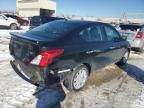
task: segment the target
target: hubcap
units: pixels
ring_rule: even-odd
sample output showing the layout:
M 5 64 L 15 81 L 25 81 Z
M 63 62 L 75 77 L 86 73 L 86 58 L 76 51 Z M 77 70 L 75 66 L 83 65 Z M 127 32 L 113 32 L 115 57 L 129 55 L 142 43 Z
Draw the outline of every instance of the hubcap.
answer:
M 79 89 L 83 87 L 85 84 L 87 80 L 88 74 L 88 70 L 86 68 L 82 68 L 82 69 L 78 71 L 74 77 L 73 81 L 73 85 L 75 89 Z
M 129 54 L 130 53 L 126 52 L 123 58 L 123 62 L 126 63 L 128 59 Z
M 14 31 L 16 28 L 16 26 L 14 25 L 11 27 Z

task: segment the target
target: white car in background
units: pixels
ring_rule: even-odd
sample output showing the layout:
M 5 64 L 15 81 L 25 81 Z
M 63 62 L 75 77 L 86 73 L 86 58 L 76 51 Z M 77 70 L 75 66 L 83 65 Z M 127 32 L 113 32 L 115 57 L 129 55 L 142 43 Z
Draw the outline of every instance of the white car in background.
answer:
M 143 52 L 144 50 L 144 24 L 132 23 L 128 24 L 120 24 L 120 30 L 119 31 L 121 35 L 127 37 L 127 39 L 129 42 L 131 46 L 131 47 L 133 50 Z
M 15 29 L 19 28 L 20 25 L 19 25 L 15 19 L 9 18 L 2 14 L 0 14 L 0 28 L 8 28 L 13 30 L 17 30 Z

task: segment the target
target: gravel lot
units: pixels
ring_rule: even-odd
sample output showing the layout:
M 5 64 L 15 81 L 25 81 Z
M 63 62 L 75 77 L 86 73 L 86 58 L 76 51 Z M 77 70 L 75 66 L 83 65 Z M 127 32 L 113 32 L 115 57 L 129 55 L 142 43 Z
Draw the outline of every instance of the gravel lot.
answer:
M 67 95 L 65 100 L 62 104 L 63 108 L 144 108 L 144 86 L 142 82 L 144 81 L 144 54 L 136 54 L 132 52 L 129 59 L 128 64 L 122 67 L 118 67 L 115 65 L 111 65 L 104 68 L 91 75 L 88 82 L 87 86 L 82 90 L 78 92 L 69 92 L 66 90 Z M 4 35 L 6 31 L 2 30 L 4 31 L 0 31 L 0 77 L 1 81 L 0 82 L 0 108 L 35 108 L 36 99 L 32 96 L 32 94 L 35 90 L 34 86 L 27 83 L 17 76 L 10 66 L 8 61 L 12 58 L 10 57 L 8 49 L 8 45 L 10 37 L 9 35 Z

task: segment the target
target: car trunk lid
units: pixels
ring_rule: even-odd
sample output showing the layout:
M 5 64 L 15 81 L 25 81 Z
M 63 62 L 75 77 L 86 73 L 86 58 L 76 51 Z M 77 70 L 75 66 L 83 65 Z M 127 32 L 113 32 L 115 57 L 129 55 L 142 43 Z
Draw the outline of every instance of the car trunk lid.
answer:
M 40 45 L 44 42 L 43 40 L 39 38 L 35 38 L 27 37 L 19 33 L 11 33 L 11 38 L 9 47 L 11 55 L 16 59 L 17 59 L 25 63 L 29 63 L 31 59 L 32 59 L 39 53 L 40 49 Z
M 128 41 L 133 41 L 135 38 L 137 32 L 126 30 L 119 30 L 119 31 L 122 36 L 126 36 Z
M 135 40 L 137 33 L 138 32 L 140 31 L 141 27 L 140 25 L 130 24 L 124 24 L 120 25 L 121 30 L 119 30 L 119 31 L 122 36 L 126 36 L 128 41 L 132 41 Z

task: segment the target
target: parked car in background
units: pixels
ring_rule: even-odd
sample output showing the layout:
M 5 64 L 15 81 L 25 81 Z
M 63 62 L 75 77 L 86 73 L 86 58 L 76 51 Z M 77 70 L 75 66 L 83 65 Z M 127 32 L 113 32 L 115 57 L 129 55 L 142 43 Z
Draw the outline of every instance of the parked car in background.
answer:
M 144 51 L 144 24 L 120 24 L 120 30 L 119 31 L 121 35 L 126 36 L 128 41 L 129 41 L 132 48 L 133 49 L 138 51 L 142 51 L 140 52 Z
M 24 33 L 11 33 L 11 38 L 9 46 L 10 50 L 10 54 L 14 57 L 14 61 L 11 61 L 11 64 L 16 73 L 24 79 L 29 82 L 36 85 L 42 85 L 49 86 L 51 81 L 52 76 L 58 76 L 64 81 L 64 85 L 70 90 L 80 90 L 86 83 L 89 75 L 94 72 L 98 69 L 110 64 L 115 63 L 120 65 L 124 65 L 127 61 L 129 56 L 130 50 L 130 46 L 128 42 L 123 39 L 117 30 L 108 24 L 104 23 L 88 21 L 61 20 L 49 22 Z
M 53 21 L 58 20 L 64 19 L 62 18 L 57 17 L 43 16 L 34 16 L 30 18 L 30 29 L 32 29 L 43 24 Z
M 9 18 L 2 14 L 0 14 L 0 28 L 8 28 L 13 30 L 17 30 L 15 29 L 19 28 L 20 25 L 19 25 L 15 19 Z
M 118 30 L 119 30 L 119 26 L 120 24 L 119 23 L 111 22 L 110 25 L 111 25 Z
M 9 17 L 14 19 L 18 21 L 17 22 L 21 25 L 27 26 L 29 23 L 29 21 L 20 17 L 16 15 L 9 14 L 5 14 L 5 17 L 6 15 L 9 19 Z

